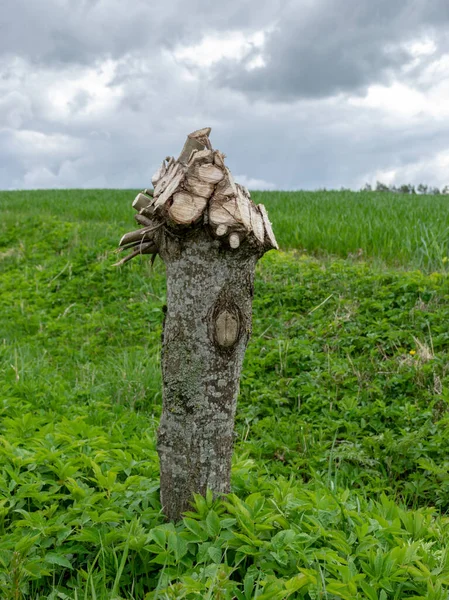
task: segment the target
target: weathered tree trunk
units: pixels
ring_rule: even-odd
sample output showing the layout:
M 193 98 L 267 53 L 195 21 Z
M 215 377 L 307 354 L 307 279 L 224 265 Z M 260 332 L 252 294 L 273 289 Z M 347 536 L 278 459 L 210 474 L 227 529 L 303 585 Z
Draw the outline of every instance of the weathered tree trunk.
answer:
M 116 264 L 122 264 L 140 253 L 159 253 L 166 266 L 167 280 L 167 308 L 164 325 L 162 347 L 163 409 L 158 435 L 158 449 L 161 471 L 161 500 L 164 512 L 168 518 L 176 520 L 189 508 L 193 493 L 205 493 L 208 488 L 216 494 L 230 492 L 230 470 L 234 431 L 234 421 L 240 376 L 245 351 L 251 331 L 252 302 L 255 265 L 264 252 L 277 246 L 265 209 L 254 205 L 247 190 L 234 182 L 221 153 L 212 150 L 208 137 L 210 130 L 205 129 L 190 134 L 178 160 L 167 158 L 153 178 L 155 187 L 153 197 L 147 192 L 138 195 L 133 206 L 141 212 L 138 221 L 145 227 L 122 237 L 120 246 L 133 249 L 132 253 Z
M 167 269 L 167 309 L 164 327 L 162 351 L 163 395 L 163 411 L 159 430 L 158 443 L 161 471 L 161 500 L 166 516 L 176 519 L 187 508 L 194 492 L 205 493 L 208 487 L 217 493 L 229 492 L 230 470 L 233 443 L 234 419 L 242 364 L 251 329 L 251 317 L 254 273 L 257 255 L 243 248 L 236 252 L 223 252 L 219 242 L 200 229 L 195 235 L 180 243 L 172 240 L 159 250 Z

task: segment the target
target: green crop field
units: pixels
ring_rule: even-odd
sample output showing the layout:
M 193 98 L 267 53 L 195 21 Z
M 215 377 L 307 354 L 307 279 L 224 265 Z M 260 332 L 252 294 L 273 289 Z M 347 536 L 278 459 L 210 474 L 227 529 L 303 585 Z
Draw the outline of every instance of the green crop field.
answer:
M 164 265 L 157 259 L 152 269 L 146 257 L 116 270 L 114 249 L 123 233 L 134 228 L 131 205 L 135 190 L 0 192 L 0 600 L 208 599 L 212 600 L 289 599 L 445 600 L 449 599 L 449 205 L 449 197 L 360 192 L 255 192 L 252 199 L 266 205 L 282 251 L 268 253 L 257 266 L 252 339 L 246 355 L 238 405 L 231 495 L 221 500 L 198 496 L 182 523 L 165 523 L 160 508 L 155 437 L 161 408 L 160 341 L 165 293 Z

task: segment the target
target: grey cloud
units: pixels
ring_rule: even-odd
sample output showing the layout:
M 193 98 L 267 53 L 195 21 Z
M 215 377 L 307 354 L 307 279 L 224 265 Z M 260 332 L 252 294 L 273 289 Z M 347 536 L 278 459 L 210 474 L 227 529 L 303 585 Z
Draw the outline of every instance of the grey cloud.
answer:
M 76 2 L 49 0 L 30 2 L 26 0 L 4 0 L 0 18 L 0 54 L 20 56 L 36 64 L 59 65 L 70 63 L 86 64 L 107 56 L 118 56 L 125 52 L 142 45 L 141 39 L 145 39 L 151 13 L 142 2 L 125 3 L 114 0 L 107 2 L 92 2 L 87 0 Z
M 231 117 L 221 125 L 214 138 L 214 143 L 225 152 L 229 148 L 234 148 L 227 161 L 233 173 L 243 172 L 254 177 L 276 182 L 278 189 L 315 189 L 323 187 L 330 189 L 345 187 L 361 186 L 375 176 L 376 171 L 395 169 L 402 170 L 406 165 L 417 163 L 424 157 L 431 157 L 446 149 L 449 132 L 449 124 L 419 122 L 411 129 L 409 122 L 393 124 L 382 120 L 382 115 L 344 106 L 333 106 L 323 101 L 319 103 L 310 103 L 302 109 L 296 105 L 296 116 L 290 111 L 279 112 L 277 120 L 268 121 L 256 112 L 246 114 L 245 119 L 239 119 L 239 133 L 236 140 Z M 348 124 L 346 128 L 339 127 L 341 122 Z
M 79 90 L 75 95 L 69 103 L 70 107 L 73 112 L 80 112 L 86 109 L 92 99 L 91 95 L 88 91 L 84 90 Z
M 121 104 L 120 111 L 107 119 L 82 122 L 76 127 L 72 124 L 64 137 L 51 136 L 46 150 L 32 145 L 27 151 L 17 143 L 17 134 L 0 135 L 0 157 L 8 157 L 12 171 L 0 173 L 0 187 L 87 187 L 142 188 L 150 185 L 150 177 L 164 156 L 178 153 L 188 132 L 204 125 L 212 125 L 212 144 L 228 155 L 227 163 L 235 175 L 242 174 L 249 180 L 261 180 L 275 184 L 280 189 L 315 189 L 319 187 L 336 188 L 342 186 L 361 185 L 379 170 L 400 169 L 420 161 L 423 156 L 431 156 L 446 148 L 449 134 L 449 124 L 416 119 L 412 128 L 407 120 L 393 124 L 384 118 L 381 112 L 321 100 L 295 103 L 293 111 L 291 106 L 279 106 L 275 111 L 262 103 L 251 105 L 234 93 L 221 90 L 205 90 L 202 105 L 195 106 L 195 87 L 183 87 L 176 79 L 166 86 L 166 101 L 137 112 Z
M 229 0 L 225 3 L 215 3 L 208 0 L 192 0 L 187 4 L 182 0 L 169 0 L 165 2 L 154 2 L 150 0 L 135 0 L 128 2 L 121 0 L 76 0 L 41 0 L 37 2 L 26 0 L 0 0 L 0 55 L 20 56 L 34 63 L 63 67 L 68 63 L 87 64 L 109 57 L 114 59 L 130 53 L 141 53 L 146 56 L 156 53 L 162 48 L 174 48 L 177 44 L 198 42 L 204 34 L 218 30 L 249 29 L 269 21 L 285 0 L 276 0 L 260 5 L 254 0 Z
M 12 90 L 0 98 L 0 127 L 19 129 L 22 125 L 32 117 L 32 108 L 30 99 L 25 95 L 16 90 Z
M 290 101 L 302 97 L 321 97 L 334 95 L 341 92 L 362 93 L 371 83 L 387 83 L 400 74 L 403 67 L 411 62 L 413 57 L 405 45 L 429 34 L 437 41 L 444 42 L 449 21 L 449 3 L 445 0 L 418 0 L 406 2 L 402 0 L 378 0 L 374 1 L 348 0 L 318 0 L 308 6 L 304 3 L 294 2 L 280 14 L 276 29 L 269 33 L 263 53 L 265 66 L 253 69 L 247 69 L 256 52 L 250 52 L 245 63 L 232 60 L 223 60 L 214 69 L 212 81 L 216 84 L 241 91 L 254 98 L 265 98 L 271 101 Z
M 227 162 L 233 173 L 261 185 L 271 184 L 287 189 L 360 185 L 381 170 L 412 168 L 422 178 L 418 163 L 446 149 L 449 132 L 449 121 L 420 114 L 413 118 L 386 118 L 386 111 L 348 104 L 344 96 L 333 96 L 337 91 L 362 92 L 367 85 L 399 76 L 410 57 L 402 43 L 428 33 L 440 44 L 441 24 L 447 17 L 444 3 L 436 0 L 427 9 L 423 2 L 396 3 L 383 0 L 368 2 L 317 0 L 306 2 L 278 2 L 234 1 L 223 4 L 201 1 L 165 3 L 106 1 L 66 3 L 61 0 L 42 0 L 38 3 L 3 0 L 0 23 L 0 188 L 94 187 L 141 188 L 150 185 L 150 177 L 164 156 L 179 153 L 187 133 L 203 126 L 212 126 L 212 144 L 228 155 Z M 276 27 L 267 39 L 267 66 L 248 73 L 240 63 L 221 63 L 214 74 L 216 86 L 205 72 L 187 73 L 169 50 L 179 43 L 198 44 L 206 33 L 234 29 L 253 31 L 270 26 Z M 94 84 L 77 84 L 88 71 L 100 74 L 103 60 L 113 56 L 116 74 L 99 90 L 107 100 L 98 100 Z M 63 110 L 54 104 L 53 91 L 62 93 Z M 407 74 L 415 84 L 420 73 L 418 66 Z M 429 74 L 428 86 L 436 83 Z

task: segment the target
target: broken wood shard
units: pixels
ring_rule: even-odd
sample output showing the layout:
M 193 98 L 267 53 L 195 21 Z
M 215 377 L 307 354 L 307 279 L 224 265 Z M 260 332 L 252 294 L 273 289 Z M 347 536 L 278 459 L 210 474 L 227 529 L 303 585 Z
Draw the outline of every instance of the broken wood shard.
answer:
M 114 266 L 121 266 L 129 261 L 133 258 L 139 255 L 148 254 L 156 254 L 158 251 L 156 246 L 152 241 L 147 243 L 137 245 L 137 249 L 113 265 Z
M 152 225 L 152 223 L 151 219 L 142 214 L 136 214 L 134 217 L 136 221 L 140 224 L 145 227 L 147 227 Z
M 240 184 L 239 184 L 241 189 L 247 198 L 249 199 L 251 198 L 249 190 L 244 186 Z
M 189 134 L 188 138 L 193 138 L 200 139 L 204 137 L 209 137 L 210 133 L 211 133 L 211 129 L 210 127 L 206 127 L 195 131 Z
M 139 211 L 144 208 L 146 208 L 150 205 L 153 200 L 153 198 L 143 193 L 138 193 L 132 204 L 132 206 L 135 210 Z
M 191 156 L 188 165 L 190 168 L 192 165 L 199 164 L 212 163 L 214 159 L 214 153 L 209 149 L 205 149 L 201 151 L 194 151 Z
M 215 151 L 214 152 L 214 164 L 224 170 L 224 161 L 225 155 L 219 151 L 217 150 Z
M 172 165 L 167 169 L 164 175 L 157 183 L 154 189 L 153 197 L 156 198 L 160 196 L 163 193 L 170 183 L 182 169 L 182 165 L 176 163 Z
M 165 162 L 163 161 L 161 166 L 154 174 L 151 179 L 153 186 L 155 186 L 158 182 L 164 175 L 166 171 L 166 169 Z
M 142 240 L 146 237 L 148 237 L 150 233 L 158 229 L 161 225 L 157 224 L 157 225 L 152 224 L 151 226 L 142 228 L 142 229 L 131 232 L 123 235 L 119 243 L 119 247 L 124 246 L 137 241 Z
M 226 207 L 227 199 L 223 202 L 222 198 L 215 196 L 211 199 L 209 206 L 209 223 L 214 226 L 218 226 L 222 225 L 227 227 L 225 228 L 232 227 L 235 223 L 234 212 L 232 209 L 232 202 L 230 207 Z
M 194 150 L 201 151 L 207 148 L 211 148 L 209 139 L 209 135 L 211 131 L 211 128 L 204 128 L 191 133 L 188 135 L 185 143 L 177 162 L 183 164 L 187 164 Z
M 271 223 L 268 216 L 265 206 L 261 203 L 258 208 L 262 216 L 266 236 L 265 240 L 268 247 L 274 249 L 279 249 L 279 247 L 274 234 Z
M 154 204 L 155 210 L 159 209 L 164 206 L 171 197 L 177 190 L 186 175 L 182 169 L 176 169 L 176 175 L 171 179 L 163 192 L 156 200 Z
M 264 243 L 265 235 L 264 225 L 262 216 L 258 209 L 255 205 L 251 203 L 250 210 L 251 228 L 257 240 L 262 244 Z
M 250 210 L 250 206 L 247 199 L 243 196 L 227 199 L 223 199 L 217 196 L 211 199 L 209 211 L 209 221 L 213 226 L 224 225 L 232 229 L 251 231 Z
M 240 186 L 237 184 L 237 204 L 241 222 L 244 227 L 248 232 L 251 231 L 251 220 L 250 216 L 251 206 L 249 199 L 245 196 Z
M 204 149 L 205 145 L 200 141 L 194 138 L 188 137 L 180 154 L 178 158 L 179 163 L 187 164 L 192 154 L 195 150 L 199 151 Z
M 236 197 L 238 193 L 236 185 L 231 173 L 227 167 L 224 167 L 224 176 L 222 180 L 217 184 L 216 189 L 216 194 L 229 197 Z
M 212 149 L 212 147 L 210 143 L 209 137 L 211 130 L 210 126 L 205 128 L 201 129 L 191 133 L 188 137 L 194 139 L 195 139 L 203 143 L 206 148 Z

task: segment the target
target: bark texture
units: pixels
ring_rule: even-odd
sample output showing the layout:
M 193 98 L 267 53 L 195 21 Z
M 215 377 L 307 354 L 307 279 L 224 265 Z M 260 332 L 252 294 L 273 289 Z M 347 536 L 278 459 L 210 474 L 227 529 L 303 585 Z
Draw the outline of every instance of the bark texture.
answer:
M 246 248 L 234 253 L 221 251 L 219 242 L 200 229 L 197 234 L 180 242 L 169 239 L 159 251 L 167 268 L 167 308 L 162 342 L 163 411 L 158 434 L 158 447 L 161 471 L 161 499 L 165 514 L 172 519 L 177 519 L 187 508 L 194 492 L 205 494 L 208 487 L 216 493 L 229 492 L 230 470 L 233 443 L 234 421 L 242 363 L 251 328 L 251 317 L 254 273 L 257 256 Z
M 277 245 L 265 208 L 254 204 L 247 189 L 235 182 L 224 162 L 224 154 L 212 148 L 209 139 L 210 127 L 190 133 L 178 159 L 167 157 L 152 178 L 154 190 L 145 190 L 136 197 L 133 204 L 141 229 L 122 235 L 118 251 L 132 251 L 116 265 L 121 265 L 141 254 L 159 254 L 166 266 L 167 280 L 167 306 L 162 343 L 163 409 L 158 435 L 158 449 L 161 471 L 161 499 L 164 512 L 169 519 L 177 520 L 189 508 L 193 493 L 205 493 L 208 488 L 218 495 L 229 491 L 235 413 L 243 358 L 250 334 L 254 275 L 256 262 L 264 253 Z

